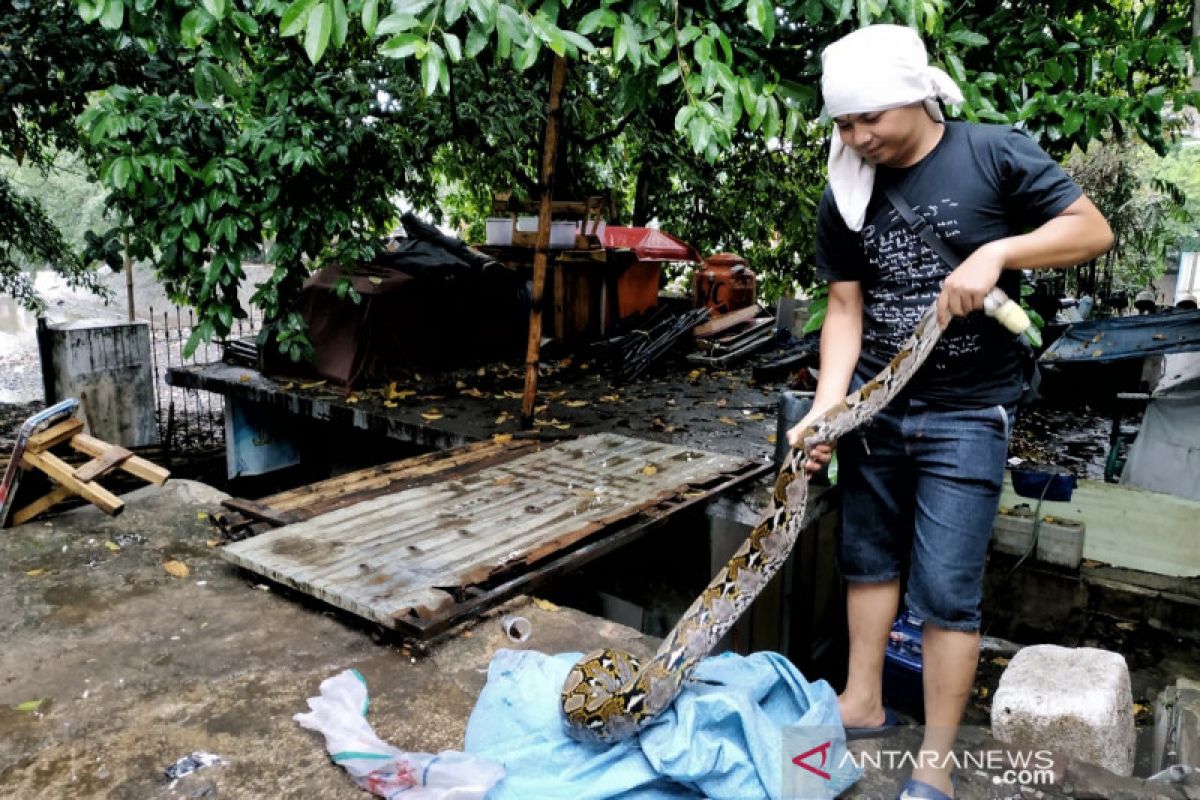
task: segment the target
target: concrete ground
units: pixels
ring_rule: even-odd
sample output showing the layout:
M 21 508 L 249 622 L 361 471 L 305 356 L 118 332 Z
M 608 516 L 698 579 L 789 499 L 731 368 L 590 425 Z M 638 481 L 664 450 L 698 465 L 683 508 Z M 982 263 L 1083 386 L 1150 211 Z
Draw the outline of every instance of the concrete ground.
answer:
M 462 748 L 466 722 L 484 682 L 487 664 L 498 648 L 523 646 L 551 653 L 614 645 L 645 656 L 658 642 L 622 626 L 572 610 L 519 599 L 426 647 L 414 651 L 368 625 L 318 606 L 299 595 L 281 595 L 224 562 L 210 544 L 213 534 L 206 517 L 223 496 L 205 485 L 182 480 L 128 494 L 125 514 L 112 519 L 87 506 L 0 533 L 0 798 L 366 798 L 327 756 L 322 739 L 291 720 L 325 678 L 352 666 L 364 675 L 371 692 L 370 720 L 381 738 L 405 750 L 429 752 Z M 1152 798 L 1181 800 L 1200 798 L 1200 776 L 1188 787 L 1120 779 L 1100 769 L 1062 761 L 1054 790 L 1044 786 L 1042 797 Z M 845 797 L 864 800 L 892 799 L 908 769 L 871 769 Z M 1022 796 L 981 772 L 960 775 L 959 797 L 971 799 Z M 228 761 L 171 782 L 163 770 L 194 751 L 216 754 Z M 511 643 L 500 629 L 499 616 L 516 608 L 532 622 L 533 636 L 521 646 Z M 856 751 L 917 745 L 915 729 L 891 740 L 855 744 Z M 164 566 L 173 561 L 187 565 L 186 577 L 171 575 Z M 977 731 L 971 744 L 976 747 L 997 746 Z
M 327 759 L 323 739 L 292 721 L 325 678 L 352 666 L 364 675 L 371 693 L 370 720 L 381 738 L 405 750 L 432 752 L 462 748 L 466 720 L 485 681 L 487 663 L 498 648 L 523 646 L 553 653 L 580 649 L 584 631 L 588 645 L 618 646 L 643 655 L 656 644 L 627 628 L 567 609 L 545 610 L 525 599 L 516 601 L 534 629 L 524 646 L 509 643 L 494 613 L 423 652 L 411 652 L 364 626 L 293 597 L 257 589 L 253 580 L 224 562 L 206 542 L 214 536 L 203 514 L 215 509 L 222 495 L 199 483 L 175 481 L 128 495 L 124 514 L 109 519 L 89 506 L 0 533 L 0 798 L 157 798 L 182 797 L 271 798 L 359 798 L 367 796 Z M 230 763 L 205 768 L 173 784 L 164 777 L 163 769 L 196 750 L 220 755 Z M 189 566 L 187 578 L 172 577 L 163 567 L 171 559 Z M 41 700 L 35 712 L 16 707 Z

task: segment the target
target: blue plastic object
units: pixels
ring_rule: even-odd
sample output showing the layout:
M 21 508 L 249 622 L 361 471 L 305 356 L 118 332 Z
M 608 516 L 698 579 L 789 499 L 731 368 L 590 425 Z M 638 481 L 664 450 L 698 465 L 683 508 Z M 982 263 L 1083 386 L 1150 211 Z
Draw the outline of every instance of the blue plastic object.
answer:
M 1077 478 L 1071 473 L 1055 473 L 1042 470 L 1014 468 L 1010 472 L 1014 491 L 1022 497 L 1055 501 L 1069 501 L 1077 484 Z
M 885 653 L 883 676 L 884 701 L 887 706 L 921 721 L 924 719 L 922 665 L 923 619 L 907 611 L 902 612 L 893 624 Z

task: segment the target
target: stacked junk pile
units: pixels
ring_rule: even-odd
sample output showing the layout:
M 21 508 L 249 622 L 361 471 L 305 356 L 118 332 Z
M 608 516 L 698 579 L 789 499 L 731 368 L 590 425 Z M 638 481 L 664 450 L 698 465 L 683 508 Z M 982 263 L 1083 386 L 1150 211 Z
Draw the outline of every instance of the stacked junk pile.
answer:
M 702 261 L 697 258 L 692 278 L 692 295 L 681 302 L 662 302 L 619 335 L 603 343 L 605 358 L 615 383 L 629 382 L 643 373 L 667 353 L 689 349 L 685 360 L 694 366 L 722 369 L 751 362 L 755 380 L 764 381 L 789 377 L 797 385 L 806 387 L 811 380 L 809 369 L 817 365 L 818 336 L 812 335 L 799 339 L 793 335 L 794 301 L 781 301 L 778 318 L 765 311 L 756 299 L 756 275 L 743 258 L 733 253 L 718 253 Z
M 315 354 L 311 363 L 298 363 L 250 339 L 227 343 L 224 360 L 257 367 L 270 374 L 322 379 L 347 387 L 362 387 L 430 372 L 499 360 L 520 358 L 527 338 L 532 283 L 516 246 L 468 245 L 407 214 L 402 219 L 406 236 L 390 239 L 375 259 L 347 268 L 334 262 L 315 273 L 303 287 L 296 310 L 305 321 Z M 561 289 L 547 288 L 546 311 L 571 315 L 556 327 L 573 333 L 557 343 L 561 349 L 588 350 L 605 365 L 613 384 L 629 383 L 669 358 L 698 367 L 721 369 L 752 363 L 756 381 L 792 378 L 793 388 L 807 388 L 809 369 L 817 364 L 817 338 L 812 335 L 799 339 L 792 335 L 794 308 L 784 300 L 778 320 L 756 302 L 756 275 L 741 256 L 722 252 L 704 260 L 693 247 L 661 230 L 605 225 L 586 238 L 594 252 L 608 252 L 607 266 L 594 269 L 595 279 L 578 279 L 579 272 L 550 272 L 564 277 Z M 659 292 L 665 264 L 693 265 L 692 293 L 684 298 Z M 552 266 L 587 254 L 559 248 Z M 545 324 L 542 332 L 553 334 L 556 326 Z M 543 354 L 550 355 L 553 345 L 543 343 Z

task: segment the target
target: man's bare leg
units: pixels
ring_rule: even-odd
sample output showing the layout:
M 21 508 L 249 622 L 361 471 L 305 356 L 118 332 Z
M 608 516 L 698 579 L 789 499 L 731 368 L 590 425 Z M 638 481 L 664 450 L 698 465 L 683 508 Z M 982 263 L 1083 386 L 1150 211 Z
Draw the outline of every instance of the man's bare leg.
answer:
M 881 583 L 849 582 L 847 592 L 847 610 L 850 639 L 848 676 L 845 689 L 838 699 L 843 725 L 847 727 L 872 727 L 884 724 L 885 714 L 882 698 L 882 674 L 884 658 L 889 632 L 897 614 L 900 589 L 899 579 Z
M 978 632 L 965 632 L 946 629 L 925 623 L 922 642 L 923 675 L 926 726 L 921 748 L 923 758 L 911 776 L 932 786 L 953 797 L 951 780 L 952 765 L 946 757 L 952 750 L 965 706 L 972 690 L 978 659 L 980 637 Z M 934 765 L 927 762 L 930 753 L 937 754 Z

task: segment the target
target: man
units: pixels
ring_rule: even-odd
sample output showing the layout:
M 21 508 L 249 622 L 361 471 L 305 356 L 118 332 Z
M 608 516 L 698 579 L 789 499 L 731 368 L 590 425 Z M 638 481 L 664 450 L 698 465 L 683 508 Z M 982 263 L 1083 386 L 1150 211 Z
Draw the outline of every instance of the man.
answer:
M 912 331 L 922 311 L 935 300 L 944 334 L 928 361 L 899 398 L 868 424 L 839 441 L 839 479 L 843 492 L 839 565 L 847 584 L 850 648 L 848 681 L 838 703 L 848 735 L 868 735 L 895 722 L 882 703 L 882 665 L 890 626 L 897 614 L 902 570 L 907 566 L 906 606 L 924 620 L 923 669 L 926 724 L 922 759 L 899 796 L 940 800 L 954 796 L 949 754 L 973 683 L 978 654 L 982 576 L 1002 482 L 1011 416 L 1022 391 L 1022 344 L 980 310 L 986 293 L 997 285 L 1018 299 L 1020 270 L 1067 266 L 1090 260 L 1111 247 L 1112 234 L 1104 218 L 1070 178 L 1025 134 L 1010 128 L 943 120 L 940 102 L 961 103 L 962 93 L 946 73 L 930 66 L 921 39 L 909 28 L 881 24 L 861 29 L 832 44 L 823 54 L 822 93 L 837 128 L 831 143 L 828 185 L 818 210 L 817 275 L 829 282 L 828 306 L 821 339 L 821 368 L 812 412 L 788 433 L 791 444 L 810 421 L 881 370 Z M 963 261 L 953 270 L 913 233 L 885 194 L 895 189 Z M 804 466 L 812 473 L 830 458 L 830 447 L 819 447 Z

